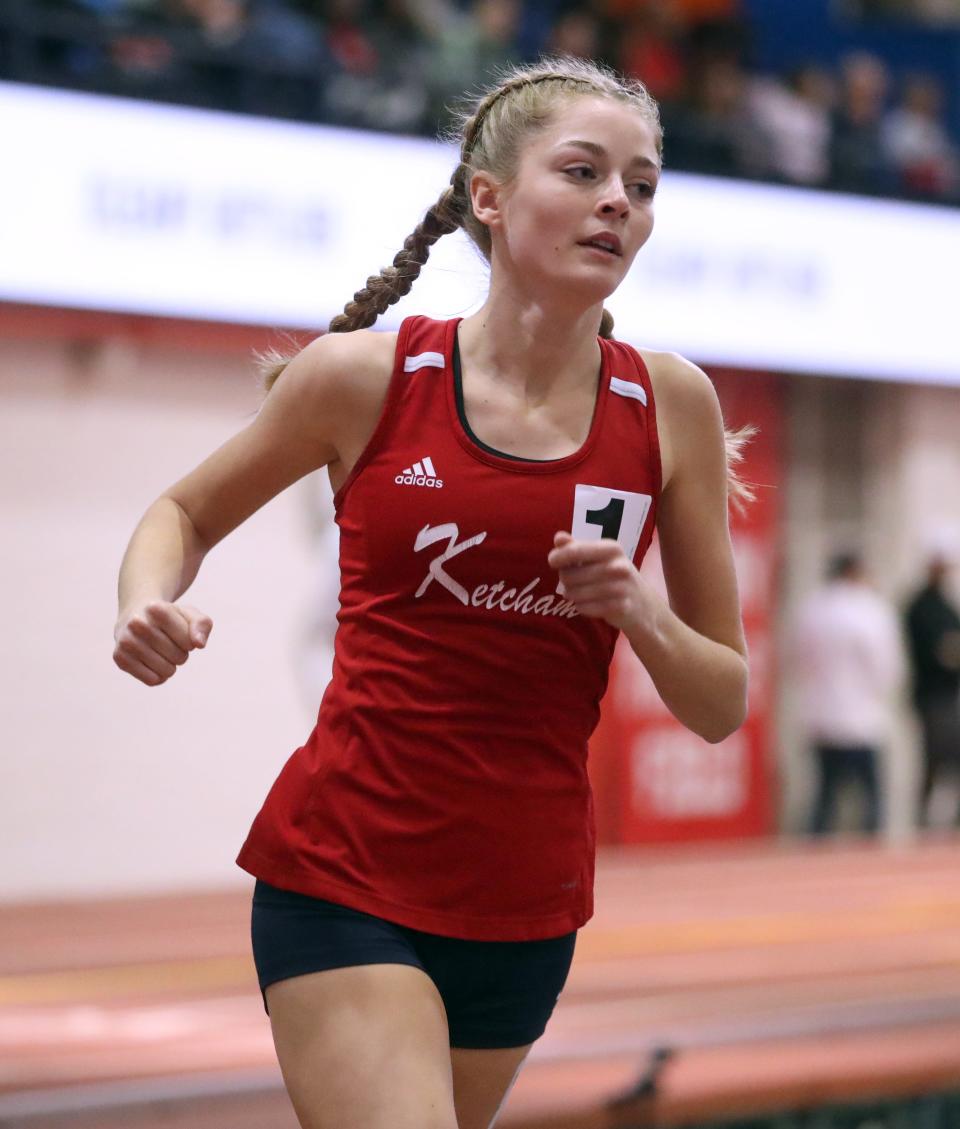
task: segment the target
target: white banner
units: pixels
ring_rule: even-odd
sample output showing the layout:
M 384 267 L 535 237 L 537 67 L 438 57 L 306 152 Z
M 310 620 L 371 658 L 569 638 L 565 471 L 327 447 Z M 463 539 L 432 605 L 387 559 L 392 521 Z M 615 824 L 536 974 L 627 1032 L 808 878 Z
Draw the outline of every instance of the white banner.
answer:
M 368 276 L 390 261 L 424 211 L 446 186 L 455 158 L 450 148 L 428 141 L 216 113 L 0 83 L 0 300 L 308 328 L 324 326 Z M 960 384 L 955 264 L 960 261 L 960 210 L 872 200 L 666 172 L 658 196 L 656 230 L 629 277 L 610 301 L 619 336 L 636 344 L 680 351 L 701 363 Z M 445 318 L 470 311 L 484 297 L 486 268 L 460 233 L 440 240 L 413 292 L 381 321 L 387 327 L 414 310 Z

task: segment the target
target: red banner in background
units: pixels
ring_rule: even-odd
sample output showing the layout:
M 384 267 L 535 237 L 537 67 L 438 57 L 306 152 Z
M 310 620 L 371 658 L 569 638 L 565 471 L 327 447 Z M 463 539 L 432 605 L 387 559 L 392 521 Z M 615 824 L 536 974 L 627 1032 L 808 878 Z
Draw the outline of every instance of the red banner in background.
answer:
M 618 644 L 600 722 L 590 747 L 590 775 L 594 790 L 598 837 L 600 843 L 652 843 L 759 836 L 771 831 L 773 823 L 773 783 L 772 744 L 775 685 L 773 630 L 776 598 L 782 470 L 782 384 L 775 376 L 733 371 L 711 371 L 729 429 L 752 423 L 760 431 L 747 447 L 741 470 L 744 478 L 755 486 L 757 498 L 742 514 L 731 510 L 731 533 L 750 660 L 749 718 L 737 732 L 718 744 L 707 743 L 677 722 L 665 707 L 646 672 L 622 636 Z M 641 569 L 643 578 L 666 599 L 656 538 Z

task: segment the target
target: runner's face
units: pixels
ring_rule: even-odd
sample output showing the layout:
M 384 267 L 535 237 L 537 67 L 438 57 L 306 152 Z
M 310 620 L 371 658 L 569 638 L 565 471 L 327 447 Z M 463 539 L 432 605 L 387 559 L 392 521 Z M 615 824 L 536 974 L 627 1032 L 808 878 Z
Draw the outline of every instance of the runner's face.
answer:
M 525 145 L 514 180 L 504 189 L 502 209 L 490 232 L 501 261 L 534 284 L 561 285 L 567 293 L 576 292 L 591 301 L 601 301 L 618 287 L 653 228 L 653 199 L 660 168 L 654 129 L 635 107 L 610 99 L 595 97 L 577 97 L 562 105 L 549 125 Z

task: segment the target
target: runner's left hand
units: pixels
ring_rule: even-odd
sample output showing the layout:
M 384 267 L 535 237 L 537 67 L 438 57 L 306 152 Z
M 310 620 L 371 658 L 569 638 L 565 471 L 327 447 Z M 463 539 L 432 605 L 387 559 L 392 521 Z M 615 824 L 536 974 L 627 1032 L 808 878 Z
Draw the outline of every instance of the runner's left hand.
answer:
M 548 564 L 559 572 L 565 595 L 583 615 L 604 619 L 614 627 L 625 631 L 636 626 L 642 618 L 647 591 L 634 564 L 628 559 L 619 543 L 613 539 L 575 540 L 570 533 L 562 531 L 554 535 L 554 547 L 548 556 Z

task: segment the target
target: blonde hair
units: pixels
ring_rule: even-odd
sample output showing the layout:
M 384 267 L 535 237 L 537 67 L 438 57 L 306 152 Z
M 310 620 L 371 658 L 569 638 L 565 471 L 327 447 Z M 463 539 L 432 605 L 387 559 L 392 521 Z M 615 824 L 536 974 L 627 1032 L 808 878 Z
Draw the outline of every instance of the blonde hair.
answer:
M 744 425 L 734 431 L 725 428 L 724 432 L 727 472 L 727 490 L 728 500 L 739 513 L 745 512 L 747 505 L 755 500 L 756 496 L 754 486 L 742 478 L 739 468 L 744 459 L 744 451 L 748 443 L 760 430 L 752 425 Z
M 640 82 L 624 79 L 602 66 L 579 58 L 547 58 L 532 66 L 512 68 L 472 106 L 460 113 L 454 138 L 460 145 L 460 159 L 445 189 L 404 242 L 391 264 L 370 277 L 327 327 L 332 334 L 371 327 L 382 313 L 410 291 L 429 255 L 432 244 L 461 227 L 489 262 L 491 251 L 490 231 L 473 213 L 470 195 L 471 178 L 478 171 L 486 171 L 501 183 L 507 183 L 515 176 L 524 140 L 549 124 L 559 102 L 579 96 L 605 97 L 635 107 L 653 128 L 658 156 L 662 156 L 662 130 L 657 103 Z M 745 429 L 726 434 L 730 495 L 736 500 L 749 500 L 752 496 L 732 467 L 742 460 L 742 448 L 750 436 Z M 274 350 L 259 357 L 264 386 L 268 392 L 293 357 Z M 603 310 L 599 332 L 606 339 L 612 337 L 614 320 L 608 310 Z

